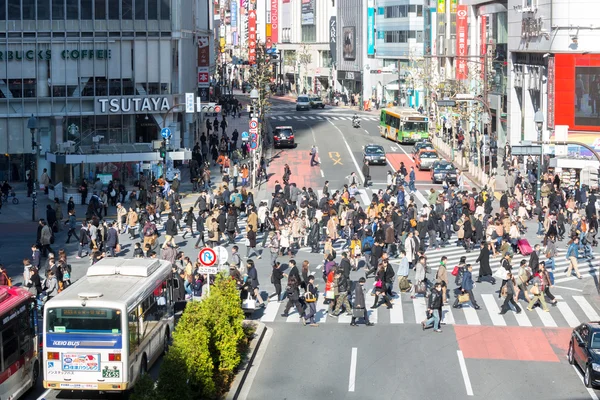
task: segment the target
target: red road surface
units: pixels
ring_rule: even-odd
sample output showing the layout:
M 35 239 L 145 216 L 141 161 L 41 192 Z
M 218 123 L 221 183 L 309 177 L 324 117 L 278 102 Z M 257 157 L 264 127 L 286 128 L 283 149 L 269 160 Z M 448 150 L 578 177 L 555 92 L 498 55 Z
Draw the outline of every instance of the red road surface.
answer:
M 410 173 L 410 167 L 415 165 L 411 157 L 405 154 L 401 153 L 387 153 L 386 155 L 387 159 L 396 171 L 400 168 L 400 163 L 403 161 L 408 173 Z M 415 166 L 415 177 L 417 182 L 422 181 L 430 181 L 430 171 L 419 171 Z M 408 175 L 406 179 L 408 182 Z
M 309 151 L 292 151 L 280 150 L 275 153 L 271 162 L 268 167 L 268 171 L 270 178 L 267 186 L 269 190 L 274 189 L 276 179 L 282 184 L 284 167 L 286 163 L 290 166 L 291 173 L 290 182 L 295 183 L 299 188 L 306 187 L 311 187 L 315 190 L 323 185 L 322 179 L 320 173 L 320 169 L 318 165 L 311 167 Z

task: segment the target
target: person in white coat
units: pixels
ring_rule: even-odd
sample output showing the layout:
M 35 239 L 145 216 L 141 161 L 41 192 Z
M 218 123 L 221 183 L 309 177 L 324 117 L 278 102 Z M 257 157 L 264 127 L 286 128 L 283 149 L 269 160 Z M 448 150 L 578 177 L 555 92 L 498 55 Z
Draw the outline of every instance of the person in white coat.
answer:
M 266 216 L 266 212 L 268 211 L 267 203 L 263 201 L 262 200 L 258 208 L 257 215 L 260 228 L 261 226 L 261 231 L 263 231 L 263 227 L 265 220 Z
M 416 252 L 416 248 L 413 236 L 414 234 L 412 230 L 408 232 L 408 234 L 404 244 L 405 249 L 407 258 L 409 263 L 409 265 L 411 268 L 414 262 Z
M 425 280 L 426 276 L 426 270 L 425 257 L 421 256 L 416 264 L 415 269 L 415 279 L 412 286 L 410 292 L 412 300 L 416 297 L 416 289 L 419 283 Z

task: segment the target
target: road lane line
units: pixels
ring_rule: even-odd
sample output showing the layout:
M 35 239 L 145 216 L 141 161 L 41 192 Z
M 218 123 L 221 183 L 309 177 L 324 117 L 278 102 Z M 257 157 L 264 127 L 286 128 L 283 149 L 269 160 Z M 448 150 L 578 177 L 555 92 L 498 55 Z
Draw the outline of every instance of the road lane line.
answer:
M 452 325 L 456 324 L 452 311 L 452 309 L 450 305 L 444 305 L 442 308 L 442 312 L 441 321 L 449 325 Z
M 462 308 L 463 311 L 468 325 L 481 325 L 481 323 L 477 314 L 477 311 L 472 307 L 463 305 Z
M 466 388 L 466 392 L 468 396 L 473 396 L 473 392 L 465 361 L 464 356 L 461 350 L 457 350 L 457 353 L 459 361 L 460 368 L 463 376 L 464 383 Z
M 51 393 L 53 389 L 49 389 L 47 390 L 43 393 L 42 393 L 38 399 L 39 400 L 45 400 L 46 397 Z
M 357 363 L 357 348 L 353 347 L 351 351 L 351 356 L 350 369 L 349 380 L 348 391 L 350 392 L 354 392 L 355 390 L 356 367 Z
M 378 309 L 370 309 L 367 311 L 369 318 L 369 322 L 376 324 L 378 323 Z
M 320 171 L 321 175 L 324 179 L 324 172 L 321 168 Z
M 275 319 L 277 315 L 280 305 L 280 303 L 276 301 L 269 301 L 261 318 L 261 322 L 274 322 Z
M 544 325 L 544 326 L 549 327 L 557 327 L 557 325 L 555 321 L 549 312 L 544 311 L 541 307 L 536 307 L 535 309 L 538 316 Z
M 600 320 L 600 317 L 593 307 L 590 304 L 583 296 L 573 296 L 573 299 L 577 302 L 584 312 L 588 318 L 592 321 L 596 321 Z
M 358 189 L 358 191 L 360 194 L 361 199 L 366 206 L 369 206 L 371 203 L 371 199 L 368 195 L 366 191 L 366 189 Z
M 520 306 L 522 311 L 518 315 L 514 309 L 514 314 L 518 324 L 521 326 L 531 327 L 533 326 L 531 322 L 526 314 L 525 307 L 521 306 Z M 511 304 L 511 310 L 513 306 Z
M 566 302 L 564 302 L 562 296 L 556 295 L 556 299 L 561 301 L 558 301 L 556 306 L 562 314 L 565 319 L 569 325 L 569 326 L 574 328 L 580 324 L 579 318 L 577 318 L 572 310 Z
M 506 326 L 506 322 L 502 316 L 503 315 L 499 315 L 500 310 L 496 301 L 493 294 L 481 294 L 484 303 L 486 307 L 485 307 L 492 321 L 493 325 L 498 326 Z
M 394 302 L 393 307 L 390 311 L 390 324 L 403 324 L 404 322 L 403 312 L 402 307 L 402 299 L 400 294 L 399 294 L 394 298 Z
M 426 305 L 425 298 L 423 297 L 417 297 L 414 299 L 412 299 L 415 316 L 415 321 L 418 325 L 419 324 L 426 319 L 427 306 Z
M 368 130 L 366 129 L 363 130 L 366 132 L 367 136 L 368 135 L 370 134 Z
M 554 285 L 551 287 L 556 288 L 569 290 L 573 291 L 582 292 L 584 291 L 581 289 L 572 288 L 563 286 Z
M 330 124 L 339 132 L 346 146 L 352 160 L 356 168 L 356 172 L 360 177 L 364 184 L 365 178 L 362 172 L 362 170 L 357 161 L 353 153 L 351 148 L 348 143 L 342 131 L 330 120 L 329 119 Z
M 315 317 L 315 322 L 320 323 L 326 323 L 327 317 L 328 305 L 324 304 L 325 298 L 325 292 L 320 292 L 319 295 Z M 319 267 L 316 268 L 319 269 Z

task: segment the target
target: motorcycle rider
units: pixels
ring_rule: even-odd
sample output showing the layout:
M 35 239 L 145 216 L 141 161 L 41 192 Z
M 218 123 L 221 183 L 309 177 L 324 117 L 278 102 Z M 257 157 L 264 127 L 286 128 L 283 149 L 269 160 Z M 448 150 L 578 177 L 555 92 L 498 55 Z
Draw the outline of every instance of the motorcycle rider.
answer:
M 352 121 L 353 127 L 357 127 L 360 126 L 360 121 L 359 116 L 355 113 L 352 118 Z

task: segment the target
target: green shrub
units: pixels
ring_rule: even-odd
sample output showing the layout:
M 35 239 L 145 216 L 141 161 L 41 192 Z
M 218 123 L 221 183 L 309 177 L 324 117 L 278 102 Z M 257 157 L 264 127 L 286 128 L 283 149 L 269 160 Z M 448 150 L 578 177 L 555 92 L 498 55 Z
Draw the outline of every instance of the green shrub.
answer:
M 135 385 L 134 390 L 130 397 L 130 400 L 158 400 L 157 394 L 154 381 L 149 374 L 143 374 L 137 381 Z

